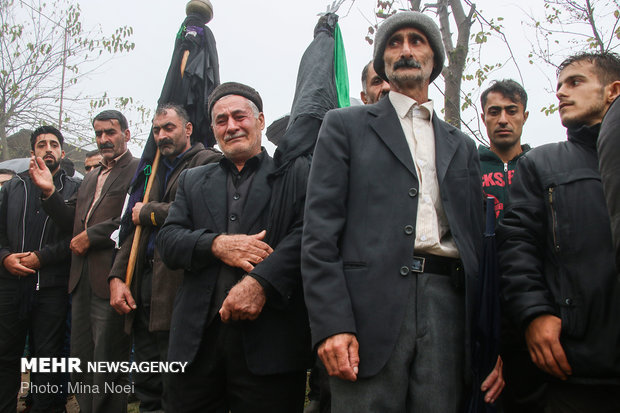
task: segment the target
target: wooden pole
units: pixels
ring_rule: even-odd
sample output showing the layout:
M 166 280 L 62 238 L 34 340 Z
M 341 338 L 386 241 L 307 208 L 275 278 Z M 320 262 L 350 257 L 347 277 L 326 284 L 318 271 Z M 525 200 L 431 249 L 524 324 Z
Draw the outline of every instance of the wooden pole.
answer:
M 126 278 L 125 282 L 128 287 L 130 287 L 135 269 L 140 238 L 142 227 L 141 225 L 136 225 L 126 273 Z M 153 162 L 150 175 L 148 180 L 143 199 L 144 203 L 147 203 L 154 180 L 157 172 L 160 159 L 160 152 L 157 148 Z
M 141 235 L 142 226 L 136 225 L 127 269 L 125 282 L 128 287 L 130 287 L 135 269 L 135 265 L 137 260 L 138 246 Z M 145 203 L 147 203 L 151 188 L 158 168 L 160 157 L 160 151 L 157 150 L 153 162 L 151 174 L 149 177 L 147 185 L 143 199 Z M 181 77 L 183 78 L 185 69 L 190 52 L 186 50 L 183 55 L 180 67 Z

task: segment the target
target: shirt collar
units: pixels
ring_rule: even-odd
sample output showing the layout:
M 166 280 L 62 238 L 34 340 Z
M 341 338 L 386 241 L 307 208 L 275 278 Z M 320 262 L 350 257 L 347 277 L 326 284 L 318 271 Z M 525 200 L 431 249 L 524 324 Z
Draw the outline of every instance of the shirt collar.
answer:
M 101 167 L 102 165 L 102 170 L 111 169 L 117 164 L 120 158 L 124 156 L 127 152 L 129 150 L 127 150 L 120 155 L 116 157 L 112 160 L 108 162 L 107 163 L 104 157 L 100 162 Z
M 394 91 L 390 91 L 388 96 L 399 117 L 403 120 L 411 111 L 415 117 L 421 117 L 430 121 L 432 120 L 433 108 L 433 101 L 430 100 L 420 105 L 413 99 L 403 94 Z
M 182 159 L 187 153 L 191 148 L 190 146 L 190 148 L 178 155 L 173 161 L 168 161 L 170 160 L 166 157 L 163 158 L 163 162 L 166 167 L 171 170 L 175 168 L 180 163 Z
M 261 163 L 265 156 L 265 149 L 261 147 L 261 152 L 245 162 L 243 169 L 239 171 L 234 163 L 225 157 L 220 160 L 220 166 L 226 170 L 231 171 L 234 173 L 240 173 L 247 170 L 253 170 L 258 169 L 258 167 Z

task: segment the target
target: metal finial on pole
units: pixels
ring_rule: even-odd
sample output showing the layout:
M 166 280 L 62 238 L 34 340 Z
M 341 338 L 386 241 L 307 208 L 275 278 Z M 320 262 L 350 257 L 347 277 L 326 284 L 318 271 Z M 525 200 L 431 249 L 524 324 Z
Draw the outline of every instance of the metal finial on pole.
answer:
M 205 16 L 206 18 L 205 24 L 211 20 L 213 16 L 213 6 L 209 0 L 190 0 L 186 6 L 186 15 L 189 15 L 191 13 L 199 14 Z

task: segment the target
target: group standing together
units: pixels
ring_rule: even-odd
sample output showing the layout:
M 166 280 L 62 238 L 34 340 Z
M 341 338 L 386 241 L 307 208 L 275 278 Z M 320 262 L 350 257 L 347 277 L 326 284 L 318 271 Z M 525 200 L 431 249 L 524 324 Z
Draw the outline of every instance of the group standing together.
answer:
M 261 94 L 247 85 L 230 81 L 215 88 L 208 100 L 208 116 L 220 151 L 190 141 L 193 127 L 184 108 L 170 103 L 157 107 L 151 129 L 162 159 L 148 198 L 130 205 L 131 222 L 119 227 L 128 187 L 138 164 L 126 147 L 131 135 L 125 117 L 117 111 L 103 111 L 92 120 L 101 160 L 81 181 L 66 176 L 59 163 L 64 156 L 62 133 L 50 126 L 33 131 L 31 168 L 2 185 L 0 199 L 0 412 L 14 413 L 20 380 L 20 362 L 27 336 L 32 357 L 62 357 L 67 309 L 71 306 L 71 355 L 83 361 L 127 361 L 133 341 L 134 361 L 187 361 L 184 373 L 137 373 L 133 378 L 141 412 L 303 412 L 308 367 L 318 377 L 307 409 L 324 412 L 460 412 L 465 408 L 471 389 L 473 316 L 478 306 L 485 196 L 494 198 L 502 292 L 502 346 L 494 369 L 476 385 L 487 402 L 506 412 L 620 412 L 620 287 L 610 220 L 598 166 L 597 140 L 605 115 L 620 92 L 620 59 L 614 54 L 579 54 L 559 65 L 557 88 L 560 116 L 569 140 L 532 149 L 520 142 L 527 116 L 527 92 L 513 80 L 498 80 L 482 93 L 481 109 L 491 148 L 476 147 L 472 139 L 440 119 L 427 92 L 444 67 L 445 54 L 439 30 L 431 18 L 416 12 L 400 12 L 383 21 L 376 34 L 373 60 L 362 70 L 363 105 L 327 112 L 313 154 L 286 161 L 270 156 L 260 144 L 265 124 Z M 127 393 L 77 393 L 81 412 L 109 413 L 127 410 Z M 128 384 L 127 374 L 82 372 L 71 377 L 84 385 Z M 35 394 L 31 412 L 62 412 L 65 398 L 52 394 Z M 137 227 L 141 231 L 133 282 L 124 283 Z M 60 383 L 61 375 L 35 372 L 32 383 Z

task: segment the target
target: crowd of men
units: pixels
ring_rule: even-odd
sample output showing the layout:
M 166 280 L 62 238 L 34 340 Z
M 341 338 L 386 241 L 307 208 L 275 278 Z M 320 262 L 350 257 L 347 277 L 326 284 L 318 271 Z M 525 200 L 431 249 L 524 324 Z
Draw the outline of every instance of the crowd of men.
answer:
M 362 105 L 333 110 L 325 115 L 311 163 L 296 158 L 284 169 L 260 146 L 265 123 L 261 95 L 251 87 L 234 81 L 219 85 L 208 98 L 208 114 L 219 151 L 191 141 L 193 127 L 185 110 L 176 104 L 159 105 L 152 121 L 153 136 L 162 158 L 147 199 L 129 204 L 130 221 L 118 233 L 128 188 L 139 162 L 126 147 L 131 135 L 124 115 L 108 109 L 92 119 L 98 150 L 89 154 L 84 181 L 68 176 L 61 167 L 63 135 L 50 125 L 32 132 L 30 169 L 3 183 L 0 197 L 0 412 L 15 412 L 20 382 L 20 362 L 27 339 L 31 357 L 63 357 L 70 310 L 70 356 L 86 361 L 129 361 L 132 344 L 134 362 L 186 361 L 183 373 L 139 372 L 132 377 L 141 412 L 304 412 L 307 371 L 312 368 L 310 412 L 460 412 L 465 408 L 472 389 L 472 317 L 478 307 L 485 195 L 494 199 L 502 293 L 502 346 L 494 368 L 476 384 L 487 403 L 507 412 L 620 412 L 620 287 L 610 220 L 598 166 L 597 140 L 605 115 L 620 92 L 620 59 L 614 54 L 589 53 L 572 56 L 559 65 L 557 88 L 560 117 L 569 139 L 532 149 L 520 142 L 528 115 L 526 90 L 513 80 L 498 80 L 481 94 L 482 117 L 491 147 L 476 147 L 472 139 L 440 119 L 427 92 L 444 67 L 445 54 L 439 29 L 431 18 L 416 12 L 400 12 L 383 21 L 376 34 L 373 59 L 362 71 Z M 127 384 L 131 378 L 123 372 L 73 372 L 72 381 L 101 390 L 76 393 L 81 412 L 126 412 L 128 393 L 103 391 L 105 384 Z M 31 412 L 63 412 L 66 393 L 34 392 Z M 32 372 L 32 385 L 61 384 L 60 373 Z M 136 266 L 132 283 L 126 283 L 127 266 Z M 136 261 L 131 261 L 133 238 L 138 237 Z

